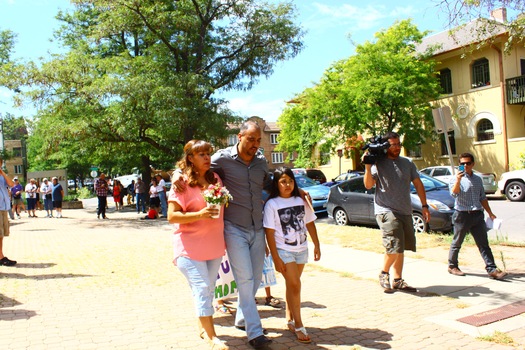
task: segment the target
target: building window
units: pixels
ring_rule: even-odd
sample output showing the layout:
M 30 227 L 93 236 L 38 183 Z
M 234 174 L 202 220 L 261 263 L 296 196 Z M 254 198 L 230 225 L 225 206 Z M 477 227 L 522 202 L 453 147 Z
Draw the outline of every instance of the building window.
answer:
M 274 134 L 270 134 L 270 140 L 271 144 L 278 144 L 278 135 L 280 135 L 276 133 Z
M 13 151 L 13 157 L 22 157 L 22 148 L 20 147 L 14 147 L 12 153 Z
M 452 92 L 452 80 L 451 73 L 450 69 L 446 68 L 442 70 L 440 70 L 440 74 L 439 74 L 441 89 L 441 93 L 446 94 L 451 94 Z
M 454 131 L 452 131 L 448 133 L 449 141 L 451 149 L 451 152 L 453 155 L 456 154 L 456 149 Z M 443 134 L 440 134 L 441 154 L 443 156 L 448 156 L 448 153 L 445 140 L 445 133 L 441 133 Z
M 232 145 L 236 144 L 238 139 L 237 134 L 230 134 L 232 135 L 228 135 L 228 140 L 227 138 L 228 146 L 232 146 Z
M 289 161 L 293 161 L 295 160 L 294 156 L 294 152 L 290 152 L 289 155 Z
M 284 159 L 283 154 L 282 152 L 272 152 L 271 157 L 272 155 L 272 162 L 273 164 L 277 164 L 284 163 Z
M 407 156 L 413 158 L 422 158 L 422 156 L 421 145 L 417 145 L 415 149 L 411 149 L 407 151 Z
M 324 152 L 320 154 L 320 165 L 330 165 L 331 163 L 331 153 L 327 152 Z
M 21 174 L 23 173 L 23 169 L 22 165 L 14 165 L 14 173 L 17 174 Z
M 477 60 L 472 64 L 472 88 L 477 88 L 486 86 L 490 85 L 489 61 L 485 58 Z
M 477 141 L 481 141 L 494 140 L 494 128 L 492 122 L 488 119 L 481 119 L 478 123 L 476 128 L 477 132 Z

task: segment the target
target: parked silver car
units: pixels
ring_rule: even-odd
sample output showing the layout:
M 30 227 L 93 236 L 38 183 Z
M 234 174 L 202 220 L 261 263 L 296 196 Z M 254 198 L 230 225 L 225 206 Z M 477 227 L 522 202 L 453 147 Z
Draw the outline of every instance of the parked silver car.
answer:
M 454 173 L 451 166 L 432 166 L 420 170 L 420 172 L 427 175 L 435 178 L 444 182 L 448 184 L 452 180 L 455 175 L 455 171 Z M 496 175 L 492 173 L 482 173 L 473 169 L 473 173 L 481 177 L 483 181 L 483 186 L 486 194 L 494 194 L 498 189 L 496 181 Z M 456 172 L 458 168 L 456 165 Z
M 337 225 L 347 225 L 351 223 L 357 223 L 377 226 L 374 211 L 374 198 L 375 188 L 368 190 L 364 187 L 363 176 L 359 176 L 335 185 L 331 187 L 327 203 L 326 205 L 328 216 L 334 219 Z M 412 188 L 411 198 L 413 211 L 412 215 L 415 232 L 420 233 L 430 230 L 448 232 L 452 230 L 452 219 L 454 200 L 449 192 L 447 184 L 426 175 L 420 174 L 421 179 L 426 190 L 431 219 L 428 224 L 424 221 L 421 203 L 413 185 Z

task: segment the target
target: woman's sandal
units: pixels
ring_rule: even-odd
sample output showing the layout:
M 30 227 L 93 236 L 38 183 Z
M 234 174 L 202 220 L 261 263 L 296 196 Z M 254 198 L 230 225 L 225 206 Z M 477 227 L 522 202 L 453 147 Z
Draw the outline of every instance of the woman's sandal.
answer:
M 209 339 L 207 340 L 212 350 L 229 350 L 229 349 L 228 345 L 216 337 L 212 338 L 214 339 Z
M 305 328 L 306 327 L 298 327 L 300 328 L 295 328 L 295 331 L 297 336 L 297 340 L 301 343 L 306 343 L 304 344 L 311 343 L 311 340 Z M 301 333 L 305 338 L 303 338 L 301 339 L 297 333 Z

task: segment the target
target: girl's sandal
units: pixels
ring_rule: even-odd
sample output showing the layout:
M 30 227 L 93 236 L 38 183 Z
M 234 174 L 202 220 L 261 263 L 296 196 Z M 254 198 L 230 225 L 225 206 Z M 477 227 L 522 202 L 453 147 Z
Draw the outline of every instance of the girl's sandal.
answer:
M 300 328 L 295 328 L 296 336 L 297 334 L 297 339 L 300 343 L 304 343 L 306 344 L 311 343 L 311 340 L 305 328 L 306 327 L 298 327 Z M 300 336 L 301 333 L 302 337 L 302 339 Z M 298 334 L 299 332 L 300 334 Z
M 229 308 L 225 305 L 219 305 L 215 307 L 215 308 L 218 313 L 225 314 L 231 314 L 231 312 Z

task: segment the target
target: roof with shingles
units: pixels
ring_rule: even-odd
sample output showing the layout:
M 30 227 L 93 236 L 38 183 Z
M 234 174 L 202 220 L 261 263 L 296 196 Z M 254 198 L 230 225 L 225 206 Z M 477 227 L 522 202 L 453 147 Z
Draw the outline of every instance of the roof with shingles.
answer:
M 495 37 L 508 32 L 507 26 L 503 23 L 493 20 L 479 18 L 468 23 L 450 30 L 447 30 L 424 38 L 421 44 L 416 47 L 416 52 L 422 53 L 431 47 L 438 46 L 438 48 L 434 53 L 434 55 L 442 54 L 448 52 L 465 47 L 472 44 Z

